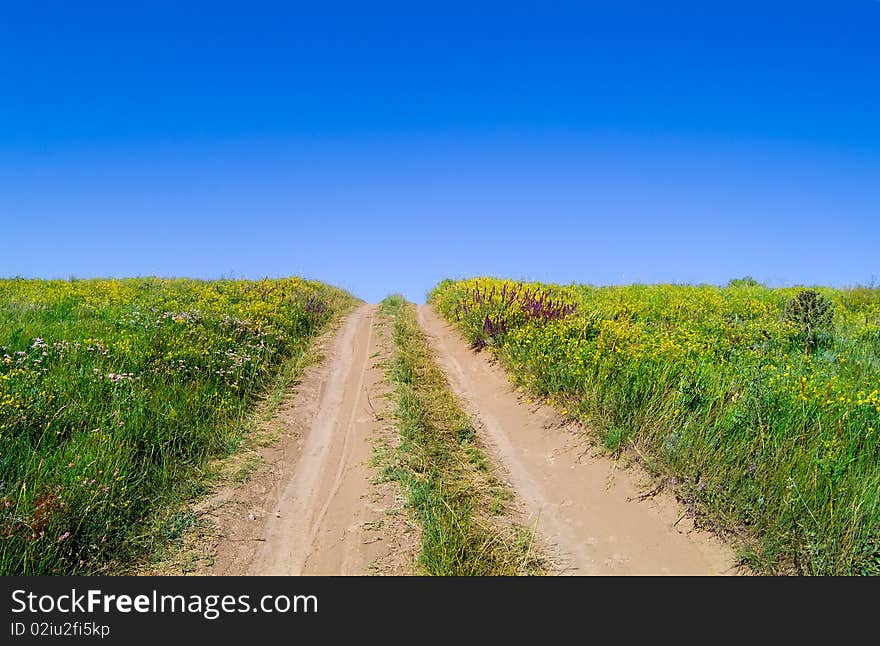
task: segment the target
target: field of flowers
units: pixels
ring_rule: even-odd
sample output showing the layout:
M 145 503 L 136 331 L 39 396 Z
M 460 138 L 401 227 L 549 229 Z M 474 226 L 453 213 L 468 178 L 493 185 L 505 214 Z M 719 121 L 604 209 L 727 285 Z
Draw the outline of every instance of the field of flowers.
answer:
M 598 287 L 527 284 L 487 278 L 440 282 L 429 298 L 449 321 L 458 324 L 477 349 L 488 348 L 507 366 L 515 381 L 536 395 L 547 397 L 566 414 L 590 423 L 609 450 L 632 449 L 653 471 L 671 479 L 680 497 L 706 521 L 734 532 L 747 562 L 758 571 L 815 574 L 880 574 L 880 289 L 812 290 L 817 302 L 831 303 L 829 312 L 814 314 L 821 324 L 812 329 L 791 313 L 791 304 L 803 289 L 768 289 L 750 280 L 732 281 L 728 287 L 659 285 L 653 286 Z
M 305 351 L 311 338 L 355 302 L 349 294 L 320 283 L 295 278 L 259 281 L 225 280 L 212 282 L 175 279 L 75 280 L 68 281 L 0 280 L 0 574 L 82 574 L 103 572 L 150 513 L 161 507 L 207 458 L 230 450 L 236 422 L 273 379 L 284 361 Z

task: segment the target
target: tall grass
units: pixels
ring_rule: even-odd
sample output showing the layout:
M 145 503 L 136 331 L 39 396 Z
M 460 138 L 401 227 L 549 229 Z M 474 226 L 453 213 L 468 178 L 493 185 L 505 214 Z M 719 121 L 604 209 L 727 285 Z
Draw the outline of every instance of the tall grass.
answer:
M 0 574 L 84 574 L 105 572 L 122 556 L 134 533 L 150 515 L 188 488 L 207 458 L 227 452 L 234 447 L 236 422 L 274 377 L 283 362 L 305 351 L 311 337 L 354 302 L 351 296 L 327 285 L 295 278 L 269 281 L 207 281 L 148 279 L 49 281 L 0 280 Z
M 388 369 L 389 378 L 396 388 L 398 431 L 401 439 L 395 458 L 384 466 L 385 477 L 400 484 L 422 530 L 422 547 L 418 561 L 426 573 L 440 576 L 533 574 L 541 571 L 540 561 L 532 550 L 533 537 L 527 529 L 499 521 L 508 494 L 502 483 L 493 476 L 487 460 L 479 447 L 469 418 L 456 403 L 441 372 L 435 364 L 423 333 L 416 321 L 412 305 L 398 295 L 383 300 L 379 312 L 391 321 L 396 349 L 395 357 Z
M 449 321 L 457 323 L 478 347 L 488 346 L 504 361 L 516 381 L 596 428 L 609 451 L 634 446 L 649 462 L 648 466 L 678 481 L 678 492 L 718 526 L 736 532 L 748 563 L 760 571 L 817 574 L 880 574 L 880 290 L 863 288 L 844 290 L 819 289 L 834 305 L 833 327 L 805 344 L 804 331 L 786 320 L 785 309 L 798 289 L 769 289 L 746 280 L 725 287 L 664 285 L 596 288 L 584 286 L 524 285 L 492 279 L 441 282 L 430 297 Z M 567 314 L 550 319 L 531 315 L 527 307 L 506 295 L 513 289 L 552 301 Z

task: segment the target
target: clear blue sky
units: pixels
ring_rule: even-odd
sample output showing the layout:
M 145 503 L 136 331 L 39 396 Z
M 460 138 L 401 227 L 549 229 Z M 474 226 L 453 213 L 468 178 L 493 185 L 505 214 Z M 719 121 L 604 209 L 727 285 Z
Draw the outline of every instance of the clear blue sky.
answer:
M 880 278 L 880 2 L 869 0 L 813 2 L 436 2 L 432 11 L 413 3 L 206 3 L 6 2 L 0 15 L 0 275 L 38 277 L 167 275 L 200 277 L 305 275 L 337 284 L 372 302 L 395 290 L 418 302 L 440 278 L 484 274 L 563 282 L 721 282 L 747 274 L 771 284 L 857 284 Z

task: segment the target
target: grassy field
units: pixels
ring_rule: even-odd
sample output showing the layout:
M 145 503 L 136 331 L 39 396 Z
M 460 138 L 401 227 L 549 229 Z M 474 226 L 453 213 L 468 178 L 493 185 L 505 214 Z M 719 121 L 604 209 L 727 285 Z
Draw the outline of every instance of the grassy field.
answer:
M 400 483 L 408 504 L 423 531 L 419 563 L 425 574 L 447 576 L 539 574 L 543 566 L 534 551 L 531 531 L 502 518 L 510 492 L 494 475 L 487 459 L 477 442 L 476 433 L 468 417 L 457 404 L 432 356 L 423 332 L 417 322 L 412 305 L 396 295 L 383 300 L 379 313 L 389 321 L 396 350 L 394 360 L 388 367 L 388 378 L 395 387 L 400 444 L 393 456 L 384 458 L 384 478 Z
M 880 574 L 880 289 L 829 290 L 768 289 L 746 278 L 723 288 L 704 286 L 652 286 L 600 287 L 527 284 L 488 278 L 441 282 L 429 297 L 448 320 L 459 325 L 477 349 L 486 348 L 499 356 L 521 387 L 548 398 L 570 416 L 589 422 L 610 451 L 630 449 L 658 474 L 674 479 L 678 494 L 716 526 L 734 532 L 744 558 L 757 572 L 818 574 Z
M 328 285 L 293 278 L 261 281 L 223 280 L 217 282 L 153 279 L 44 281 L 15 279 L 0 281 L 0 574 L 85 574 L 111 571 L 151 513 L 190 493 L 205 459 L 231 451 L 239 440 L 240 418 L 272 382 L 282 366 L 305 351 L 311 338 L 355 303 L 352 296 Z

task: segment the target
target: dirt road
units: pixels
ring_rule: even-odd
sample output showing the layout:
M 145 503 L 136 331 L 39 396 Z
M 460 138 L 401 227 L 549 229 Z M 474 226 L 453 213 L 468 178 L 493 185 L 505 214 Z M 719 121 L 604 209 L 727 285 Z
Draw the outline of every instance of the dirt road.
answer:
M 395 542 L 403 539 L 400 532 L 388 531 L 393 522 L 386 513 L 395 503 L 392 493 L 372 483 L 375 476 L 369 464 L 378 423 L 376 413 L 381 403 L 384 373 L 376 358 L 387 350 L 375 333 L 375 306 L 363 305 L 347 318 L 326 347 L 326 360 L 307 369 L 288 404 L 275 416 L 284 436 L 268 458 L 272 468 L 255 473 L 246 486 L 233 490 L 220 505 L 217 521 L 225 533 L 216 548 L 216 560 L 209 573 L 266 575 L 406 573 L 403 561 L 412 548 Z
M 370 485 L 367 465 L 370 455 L 369 434 L 374 420 L 367 400 L 368 392 L 383 377 L 379 369 L 370 367 L 369 357 L 373 352 L 373 306 L 363 306 L 343 324 L 330 357 L 329 372 L 319 397 L 317 409 L 304 439 L 301 455 L 289 481 L 283 489 L 275 506 L 277 512 L 269 516 L 265 532 L 265 539 L 250 568 L 252 574 L 349 574 L 365 572 L 371 559 L 368 538 L 362 535 L 364 525 L 371 520 L 368 506 L 361 500 Z
M 378 362 L 392 353 L 390 335 L 378 332 L 374 306 L 363 305 L 350 315 L 335 334 L 322 341 L 325 360 L 308 368 L 272 421 L 279 430 L 279 440 L 262 449 L 263 466 L 252 473 L 245 486 L 231 486 L 214 497 L 207 510 L 221 531 L 202 574 L 412 574 L 419 538 L 400 510 L 401 498 L 393 483 L 377 483 L 369 461 L 376 438 L 394 443 L 393 415 L 382 421 L 383 395 L 390 387 Z M 488 353 L 474 354 L 460 334 L 426 305 L 418 309 L 419 320 L 453 389 L 476 425 L 491 457 L 508 481 L 521 511 L 519 522 L 535 528 L 541 549 L 562 574 L 736 574 L 733 551 L 708 533 L 697 531 L 672 495 L 642 496 L 648 487 L 638 469 L 616 469 L 613 460 L 592 456 L 582 431 L 566 424 L 553 409 L 526 404 L 510 385 L 505 371 L 488 361 Z
M 524 504 L 530 525 L 536 526 L 539 542 L 550 548 L 562 574 L 692 574 L 735 574 L 734 556 L 729 548 L 707 533 L 695 531 L 689 518 L 683 518 L 680 504 L 670 495 L 663 493 L 639 500 L 645 489 L 635 469 L 619 470 L 610 459 L 591 456 L 582 434 L 563 429 L 564 421 L 552 408 L 530 406 L 517 395 L 502 369 L 489 363 L 487 353 L 474 354 L 458 331 L 453 329 L 429 306 L 420 306 L 418 316 L 452 388 L 478 426 L 497 464 L 503 466 L 512 488 Z

